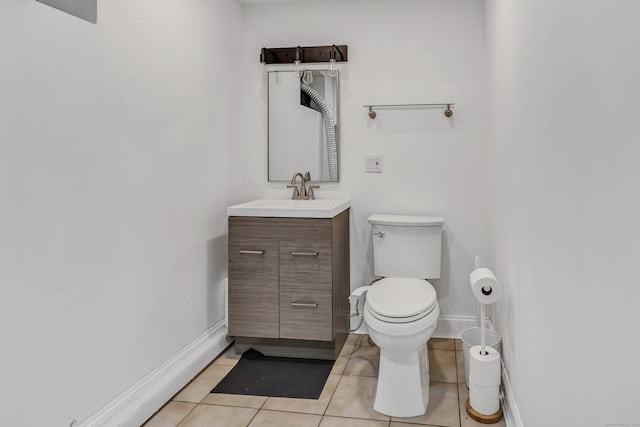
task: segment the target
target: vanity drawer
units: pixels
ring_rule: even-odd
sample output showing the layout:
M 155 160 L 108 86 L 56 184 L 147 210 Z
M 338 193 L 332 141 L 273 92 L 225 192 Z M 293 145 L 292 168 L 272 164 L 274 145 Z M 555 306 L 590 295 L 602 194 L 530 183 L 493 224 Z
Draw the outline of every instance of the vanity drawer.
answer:
M 332 228 L 332 219 L 326 218 L 274 218 L 252 217 L 228 217 L 229 234 L 229 238 L 265 238 L 299 240 L 308 240 L 327 239 L 331 238 Z
M 319 341 L 333 341 L 332 320 L 332 291 L 311 291 L 287 289 L 281 289 L 280 294 L 280 337 L 290 339 L 314 340 Z
M 278 289 L 278 241 L 274 239 L 229 239 L 229 291 L 228 295 L 229 313 L 229 335 L 268 338 L 278 338 L 279 330 L 279 321 L 278 308 L 279 304 Z
M 331 240 L 280 240 L 279 247 L 280 271 L 280 284 L 282 288 L 318 290 L 326 290 L 330 291 L 332 288 L 332 265 Z

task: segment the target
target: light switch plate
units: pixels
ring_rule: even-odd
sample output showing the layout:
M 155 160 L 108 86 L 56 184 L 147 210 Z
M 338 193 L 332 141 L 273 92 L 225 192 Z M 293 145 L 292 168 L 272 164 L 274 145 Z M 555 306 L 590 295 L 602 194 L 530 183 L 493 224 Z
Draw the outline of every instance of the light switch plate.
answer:
M 365 164 L 365 172 L 370 173 L 382 173 L 383 169 L 383 157 L 380 155 L 368 155 L 364 157 L 366 161 Z

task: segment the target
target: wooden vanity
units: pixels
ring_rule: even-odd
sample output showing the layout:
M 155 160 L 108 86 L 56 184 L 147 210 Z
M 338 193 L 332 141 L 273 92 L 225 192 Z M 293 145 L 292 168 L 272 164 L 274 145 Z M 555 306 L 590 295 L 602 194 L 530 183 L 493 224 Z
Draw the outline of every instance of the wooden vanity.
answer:
M 346 323 L 349 311 L 349 207 L 329 218 L 234 216 L 230 213 L 228 220 L 229 288 L 228 296 L 229 310 L 229 335 L 235 337 L 237 354 L 253 348 L 267 355 L 325 359 L 336 359 L 347 337 Z

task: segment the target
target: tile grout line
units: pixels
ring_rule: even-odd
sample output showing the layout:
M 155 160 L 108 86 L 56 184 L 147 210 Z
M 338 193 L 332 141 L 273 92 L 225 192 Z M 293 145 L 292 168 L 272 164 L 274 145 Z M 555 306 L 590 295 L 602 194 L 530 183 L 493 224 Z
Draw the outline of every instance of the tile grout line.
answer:
M 195 405 L 176 425 L 176 427 L 179 427 L 190 414 L 198 407 L 202 405 L 211 406 L 218 406 L 237 407 L 239 406 L 226 405 L 222 405 L 210 404 L 203 402 L 209 395 L 212 392 L 209 392 L 198 402 L 183 401 L 179 400 L 175 400 L 172 398 L 169 402 L 173 401 L 178 402 L 195 403 Z M 185 387 L 179 391 L 176 395 L 186 388 L 200 375 L 207 369 L 211 366 L 215 364 L 216 360 L 219 360 L 231 347 L 235 345 L 235 342 L 233 342 L 228 346 L 226 347 L 220 355 L 213 360 L 194 377 Z M 229 366 L 233 369 L 237 363 L 237 362 L 233 365 L 218 365 L 221 366 Z M 223 376 L 213 387 L 213 388 L 225 378 Z M 254 408 L 249 408 L 242 406 L 242 408 L 251 409 L 256 409 Z M 253 421 L 254 415 L 250 422 Z
M 186 418 L 198 407 L 207 396 L 206 394 L 200 402 L 191 402 L 187 401 L 175 400 L 174 397 L 178 395 L 181 391 L 187 388 L 193 381 L 196 378 L 218 359 L 221 356 L 218 356 L 199 372 L 180 390 L 165 403 L 155 414 L 146 421 L 147 422 L 163 409 L 167 404 L 173 402 L 194 403 L 195 405 L 176 425 L 176 427 L 183 423 Z M 231 343 L 228 347 L 226 347 L 220 355 L 226 354 L 226 351 L 235 343 Z
M 456 385 L 456 389 L 458 405 L 459 424 L 460 427 L 462 426 L 462 414 L 460 402 L 460 388 L 459 390 L 460 385 L 458 382 Z
M 331 395 L 327 404 L 323 411 L 321 421 L 326 415 L 326 413 L 328 409 L 335 394 L 335 393 L 339 386 L 341 382 L 344 375 L 342 374 L 341 374 L 337 384 Z M 349 360 L 350 358 L 351 354 L 350 356 L 349 354 Z M 345 367 L 346 369 L 346 364 Z
M 246 427 L 248 427 L 253 421 L 256 417 L 258 413 L 259 413 L 261 409 L 257 409 L 255 413 L 246 425 Z M 254 407 L 253 409 L 255 409 Z
M 180 427 L 178 426 L 183 423 L 186 418 L 199 406 L 199 404 L 195 404 L 195 406 L 179 421 L 176 425 L 176 427 Z
M 320 422 L 321 423 L 325 416 L 329 416 L 330 415 L 325 415 L 337 390 L 342 380 L 345 375 L 344 373 L 349 362 L 352 356 L 357 350 L 361 346 L 360 341 L 363 337 L 361 335 L 353 346 L 353 348 L 349 354 L 347 360 L 345 364 L 345 368 L 341 374 L 340 373 L 340 378 L 337 385 L 332 393 L 331 397 L 324 410 Z M 387 427 L 390 427 L 390 418 Z M 334 416 L 341 418 L 350 418 L 346 417 Z
M 455 355 L 456 369 L 456 389 L 458 405 L 459 425 L 461 427 L 462 425 L 462 417 L 463 415 L 461 410 L 460 399 L 460 384 L 458 381 L 459 376 L 458 375 L 458 356 L 456 351 Z
M 262 409 L 263 411 L 264 406 L 269 399 L 269 396 L 267 396 L 267 397 L 257 410 L 253 417 L 252 418 L 247 425 L 247 427 L 251 424 L 257 415 Z
M 453 358 L 454 362 L 455 360 L 456 366 L 456 399 L 458 402 L 458 427 L 462 427 L 462 414 L 460 411 L 460 385 L 458 382 L 458 354 L 454 352 L 456 348 L 455 344 L 455 340 L 453 343 L 453 351 L 454 349 Z
M 351 417 L 342 415 L 326 415 L 326 417 L 346 419 L 347 420 L 371 421 L 376 422 L 401 422 L 399 421 L 393 421 L 389 420 L 389 421 L 382 420 L 369 418 L 365 418 L 352 416 Z M 410 423 L 403 423 L 405 424 L 409 424 L 413 426 L 436 427 L 446 427 L 448 426 L 429 425 Z M 324 414 L 323 417 L 325 417 Z

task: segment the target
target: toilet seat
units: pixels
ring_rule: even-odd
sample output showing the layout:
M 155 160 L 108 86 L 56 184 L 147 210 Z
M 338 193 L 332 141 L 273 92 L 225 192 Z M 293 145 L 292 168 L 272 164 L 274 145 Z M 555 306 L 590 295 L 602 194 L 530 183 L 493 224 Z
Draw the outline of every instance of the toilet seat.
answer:
M 374 284 L 367 293 L 366 304 L 371 315 L 381 321 L 391 323 L 410 323 L 423 318 L 431 313 L 437 305 L 436 292 L 432 285 L 427 280 L 410 278 L 383 278 Z

